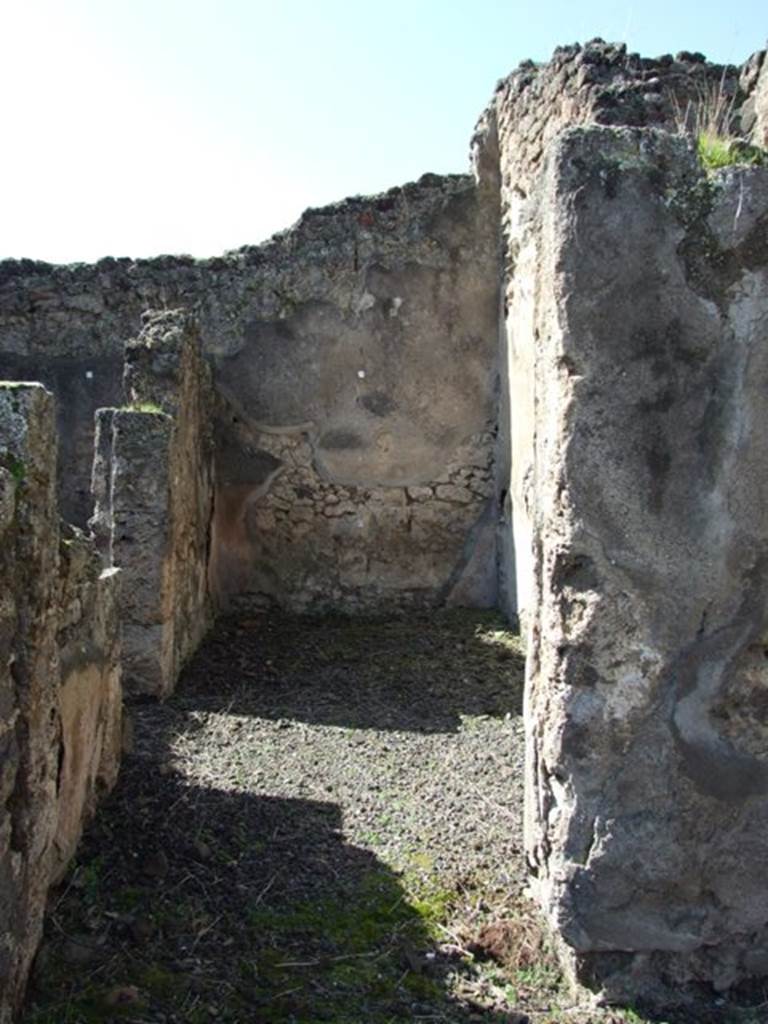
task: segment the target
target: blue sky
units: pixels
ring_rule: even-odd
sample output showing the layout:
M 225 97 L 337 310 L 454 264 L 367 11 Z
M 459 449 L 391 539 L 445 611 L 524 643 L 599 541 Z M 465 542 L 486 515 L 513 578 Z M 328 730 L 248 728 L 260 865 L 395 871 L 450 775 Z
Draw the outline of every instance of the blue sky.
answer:
M 0 3 L 0 90 L 3 97 L 4 151 L 0 166 L 0 255 L 65 261 L 178 252 L 207 255 L 258 241 L 295 221 L 305 207 L 400 184 L 427 171 L 465 171 L 471 128 L 498 80 L 523 59 L 546 60 L 556 45 L 602 35 L 650 56 L 686 49 L 699 50 L 714 60 L 738 63 L 767 42 L 768 18 L 764 0 L 725 4 L 720 0 L 637 0 L 566 2 L 547 0 L 356 0 L 6 0 Z

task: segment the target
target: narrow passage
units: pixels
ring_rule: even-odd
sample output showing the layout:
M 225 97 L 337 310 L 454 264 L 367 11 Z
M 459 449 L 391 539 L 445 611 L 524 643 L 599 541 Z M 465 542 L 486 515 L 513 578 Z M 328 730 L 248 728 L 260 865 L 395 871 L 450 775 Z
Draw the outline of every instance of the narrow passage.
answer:
M 223 620 L 187 668 L 169 702 L 132 705 L 135 739 L 118 784 L 84 839 L 77 863 L 52 896 L 44 945 L 36 967 L 25 1021 L 29 1024 L 60 1024 L 118 1019 L 155 1024 L 222 1022 L 373 1024 L 404 1021 L 511 1022 L 525 970 L 517 970 L 516 984 L 489 952 L 503 960 L 503 935 L 493 924 L 511 915 L 524 887 L 521 841 L 523 745 L 521 715 L 523 661 L 518 639 L 493 613 L 456 612 L 381 621 L 305 619 L 273 614 Z

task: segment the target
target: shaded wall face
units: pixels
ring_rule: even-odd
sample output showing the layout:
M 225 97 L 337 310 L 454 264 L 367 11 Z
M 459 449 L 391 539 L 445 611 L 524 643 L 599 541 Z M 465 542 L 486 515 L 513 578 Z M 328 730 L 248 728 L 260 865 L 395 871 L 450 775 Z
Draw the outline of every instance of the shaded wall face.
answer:
M 120 403 L 122 394 L 122 355 L 106 356 L 47 356 L 43 354 L 18 354 L 3 352 L 0 345 L 0 379 L 23 381 L 40 381 L 57 396 L 56 408 L 57 430 L 59 439 L 57 473 L 59 507 L 64 520 L 84 528 L 93 509 L 90 488 L 90 464 L 92 460 L 94 439 L 94 416 L 97 408 Z
M 185 287 L 177 269 L 170 274 L 155 260 L 144 274 L 139 274 L 133 261 L 107 259 L 93 265 L 54 266 L 29 260 L 0 261 L 0 379 L 41 381 L 55 394 L 59 444 L 57 474 L 59 499 L 63 518 L 83 528 L 92 512 L 90 481 L 94 436 L 94 412 L 99 408 L 122 402 L 123 345 L 139 330 L 141 312 L 150 305 L 162 304 Z
M 384 210 L 343 207 L 321 224 L 325 256 L 317 259 L 318 239 L 310 237 L 292 252 L 290 263 L 272 268 L 272 292 L 284 296 L 279 311 L 253 309 L 240 346 L 215 356 L 215 379 L 222 399 L 217 427 L 217 497 L 213 536 L 211 586 L 221 599 L 270 600 L 302 610 L 332 606 L 356 610 L 396 604 L 432 605 L 443 602 L 487 606 L 496 603 L 495 521 L 497 516 L 494 471 L 497 405 L 497 230 L 492 203 L 466 178 L 449 188 L 418 190 L 409 204 L 407 221 L 400 197 Z
M 493 436 L 490 432 L 474 436 L 453 454 L 441 475 L 435 470 L 420 483 L 409 487 L 344 485 L 318 472 L 311 443 L 305 434 L 248 433 L 254 454 L 266 469 L 262 481 L 218 485 L 212 534 L 211 587 L 221 602 L 275 600 L 298 611 L 336 607 L 351 611 L 405 605 L 429 606 L 443 602 L 490 608 L 496 600 L 495 557 L 495 503 L 491 459 Z

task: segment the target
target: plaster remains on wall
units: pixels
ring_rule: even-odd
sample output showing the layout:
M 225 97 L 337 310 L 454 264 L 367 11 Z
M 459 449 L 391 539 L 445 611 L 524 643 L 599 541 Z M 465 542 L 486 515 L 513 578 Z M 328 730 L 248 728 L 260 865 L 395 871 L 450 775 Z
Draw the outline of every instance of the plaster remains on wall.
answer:
M 470 438 L 437 480 L 404 487 L 371 487 L 337 484 L 320 471 L 312 444 L 305 433 L 270 433 L 248 431 L 251 468 L 258 458 L 264 466 L 262 483 L 238 482 L 236 460 L 220 461 L 218 503 L 213 535 L 212 584 L 215 595 L 225 603 L 230 595 L 247 594 L 249 600 L 275 600 L 300 612 L 327 607 L 381 607 L 384 601 L 422 606 L 446 603 L 467 606 L 491 606 L 495 601 L 494 557 L 495 517 L 492 455 L 494 438 L 489 431 Z

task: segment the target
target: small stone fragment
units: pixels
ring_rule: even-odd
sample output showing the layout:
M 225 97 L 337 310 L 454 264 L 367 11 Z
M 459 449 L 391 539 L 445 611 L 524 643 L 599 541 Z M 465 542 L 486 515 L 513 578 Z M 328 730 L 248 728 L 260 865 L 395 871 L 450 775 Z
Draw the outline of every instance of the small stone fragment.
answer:
M 130 985 L 113 988 L 105 997 L 104 1001 L 107 1007 L 113 1008 L 141 1004 L 143 1000 L 140 990 L 136 986 Z

